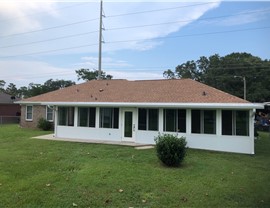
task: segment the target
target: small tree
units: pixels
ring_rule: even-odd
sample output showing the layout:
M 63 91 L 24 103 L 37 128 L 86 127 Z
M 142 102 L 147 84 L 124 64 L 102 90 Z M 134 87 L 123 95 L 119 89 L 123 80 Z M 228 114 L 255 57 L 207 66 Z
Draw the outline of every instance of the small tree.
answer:
M 187 143 L 184 137 L 180 137 L 180 138 L 174 135 L 168 134 L 163 134 L 156 137 L 155 138 L 157 155 L 159 159 L 160 160 L 167 166 L 174 167 L 178 167 L 184 159 L 186 155 L 186 149 L 187 149 L 186 145 Z

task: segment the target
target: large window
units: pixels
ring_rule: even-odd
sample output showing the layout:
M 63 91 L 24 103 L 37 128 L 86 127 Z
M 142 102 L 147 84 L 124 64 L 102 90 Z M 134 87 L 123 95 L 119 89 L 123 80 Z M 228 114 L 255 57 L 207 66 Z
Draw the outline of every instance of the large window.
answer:
M 118 129 L 119 127 L 119 108 L 100 108 L 100 128 L 111 128 Z
M 216 111 L 212 110 L 192 110 L 191 115 L 191 122 L 192 126 L 191 127 L 191 131 L 192 133 L 209 134 L 216 134 Z
M 245 136 L 249 136 L 249 111 L 237 111 L 227 110 L 223 110 L 222 113 L 222 135 L 234 135 Z
M 158 129 L 158 109 L 150 109 L 140 108 L 139 110 L 138 127 L 139 130 L 148 130 L 157 131 Z
M 85 127 L 95 127 L 96 113 L 96 108 L 79 107 L 78 110 L 78 126 Z
M 32 121 L 33 117 L 33 106 L 26 106 L 26 120 L 31 121 Z
M 46 107 L 46 118 L 47 120 L 52 122 L 53 120 L 53 109 L 47 106 Z
M 186 110 L 178 109 L 164 109 L 163 120 L 164 118 L 164 125 L 163 127 L 165 132 L 186 132 Z
M 74 126 L 74 107 L 58 107 L 58 125 L 67 126 Z

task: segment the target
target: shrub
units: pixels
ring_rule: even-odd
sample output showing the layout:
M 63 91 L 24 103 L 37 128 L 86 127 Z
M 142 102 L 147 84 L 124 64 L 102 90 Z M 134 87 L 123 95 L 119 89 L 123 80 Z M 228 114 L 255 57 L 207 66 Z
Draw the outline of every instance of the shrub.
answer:
M 183 161 L 186 154 L 186 147 L 187 141 L 186 143 L 185 137 L 180 137 L 180 138 L 174 135 L 168 134 L 163 134 L 156 137 L 155 138 L 157 155 L 159 159 L 160 160 L 167 166 L 176 167 L 180 166 L 181 162 Z
M 44 131 L 48 131 L 53 129 L 53 124 L 45 119 L 44 118 L 40 118 L 37 125 L 38 128 L 44 130 Z

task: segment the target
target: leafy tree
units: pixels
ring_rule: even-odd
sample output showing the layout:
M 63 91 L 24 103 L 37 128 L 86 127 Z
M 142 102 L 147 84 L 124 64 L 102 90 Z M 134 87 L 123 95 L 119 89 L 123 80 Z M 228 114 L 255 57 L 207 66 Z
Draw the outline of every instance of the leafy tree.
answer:
M 42 94 L 56 90 L 67 87 L 73 85 L 77 84 L 76 83 L 70 80 L 58 80 L 49 79 L 43 84 L 39 84 L 31 83 L 27 86 L 29 87 L 24 86 L 17 89 L 15 84 L 11 83 L 10 83 L 5 90 L 3 87 L 5 85 L 5 81 L 4 80 L 0 80 L 0 90 L 1 90 L 11 95 L 18 96 L 16 97 L 26 98 Z
M 26 97 L 30 96 L 28 97 L 36 96 L 42 94 L 43 94 L 42 86 L 43 85 L 39 84 L 30 83 L 28 87 L 28 96 Z
M 176 78 L 190 78 L 196 80 L 214 87 L 221 90 L 237 96 L 243 98 L 244 89 L 243 76 L 246 80 L 247 94 L 247 100 L 254 102 L 264 102 L 270 100 L 270 87 L 269 83 L 270 77 L 270 60 L 263 60 L 260 58 L 252 55 L 248 53 L 232 53 L 223 57 L 222 57 L 217 54 L 212 55 L 208 58 L 204 56 L 200 57 L 200 59 L 196 61 L 192 60 L 177 66 L 174 73 L 172 70 L 168 70 L 163 73 L 164 77 L 169 79 Z
M 167 79 L 175 79 L 176 77 L 174 76 L 176 76 L 174 72 L 170 69 L 166 70 L 168 71 L 164 71 L 163 76 L 164 77 Z
M 168 79 L 183 78 L 188 78 L 199 81 L 201 80 L 201 74 L 200 70 L 198 70 L 196 62 L 192 60 L 193 61 L 187 61 L 187 62 L 177 66 L 175 69 L 175 72 L 174 72 L 170 69 L 169 69 L 166 71 L 164 71 L 163 76 L 164 77 Z
M 77 75 L 78 80 L 82 79 L 83 80 L 87 81 L 88 80 L 97 80 L 98 78 L 99 71 L 97 70 L 90 71 L 89 69 L 80 69 L 75 71 Z M 101 71 L 101 75 L 100 79 L 111 79 L 114 77 L 111 75 L 105 75 L 107 74 L 103 71 Z
M 44 93 L 60 89 L 74 85 L 75 85 L 75 82 L 74 82 L 70 80 L 55 80 L 55 81 L 52 79 L 47 80 L 44 84 L 43 86 L 42 84 L 42 90 Z
M 29 97 L 28 93 L 29 95 L 28 88 L 24 86 L 22 88 L 21 86 L 18 90 L 18 97 L 22 98 L 26 97 Z
M 270 87 L 266 80 L 270 80 L 270 61 L 264 61 L 258 57 L 253 56 L 247 53 L 233 53 L 223 57 L 212 56 L 208 59 L 210 59 L 210 65 L 206 73 L 205 79 L 205 83 L 219 89 L 243 98 L 244 89 L 243 77 L 245 77 L 247 86 L 247 100 L 255 102 L 262 102 L 270 100 Z
M 7 87 L 5 91 L 6 93 L 14 96 L 17 96 L 17 92 L 18 92 L 16 85 L 12 83 L 10 83 Z
M 4 80 L 0 80 L 0 92 L 3 91 L 4 91 L 4 87 L 6 83 Z
M 76 83 L 70 80 L 57 80 L 49 79 L 43 84 L 37 84 L 31 83 L 29 84 L 27 92 L 25 92 L 25 97 L 30 97 L 42 94 L 53 91 L 63 88 L 73 85 Z M 22 89 L 25 90 L 25 88 Z
M 177 66 L 175 70 L 176 73 L 178 78 L 188 78 L 196 80 L 198 79 L 198 74 L 196 64 L 193 60 L 191 61 L 187 61 L 187 62 Z

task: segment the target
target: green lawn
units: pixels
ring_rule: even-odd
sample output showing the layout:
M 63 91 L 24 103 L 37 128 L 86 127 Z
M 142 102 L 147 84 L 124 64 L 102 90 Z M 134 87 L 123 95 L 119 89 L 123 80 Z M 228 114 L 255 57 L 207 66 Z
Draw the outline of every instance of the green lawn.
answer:
M 153 149 L 147 150 L 136 150 L 131 147 L 109 145 L 87 144 L 31 139 L 31 137 L 48 133 L 36 130 L 22 129 L 14 125 L 0 126 L 0 207 L 104 207 L 270 207 L 270 138 L 268 133 L 260 133 L 260 139 L 256 140 L 256 155 L 252 156 L 248 155 L 196 150 L 188 150 L 188 154 L 181 168 L 167 168 L 160 164 Z

